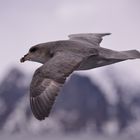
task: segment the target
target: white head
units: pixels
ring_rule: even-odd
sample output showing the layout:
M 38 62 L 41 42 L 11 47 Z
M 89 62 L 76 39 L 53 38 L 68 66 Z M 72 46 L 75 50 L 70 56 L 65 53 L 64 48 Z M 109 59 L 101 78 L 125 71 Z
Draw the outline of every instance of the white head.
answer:
M 47 61 L 50 56 L 49 55 L 48 48 L 47 47 L 43 47 L 39 45 L 37 45 L 32 47 L 28 50 L 30 51 L 20 59 L 20 62 L 31 61 L 38 62 L 43 64 Z

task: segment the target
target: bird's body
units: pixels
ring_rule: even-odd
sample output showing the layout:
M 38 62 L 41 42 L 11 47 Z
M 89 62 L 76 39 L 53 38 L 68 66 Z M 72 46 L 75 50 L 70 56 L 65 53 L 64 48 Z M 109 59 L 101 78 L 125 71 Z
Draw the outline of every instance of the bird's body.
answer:
M 56 96 L 63 85 L 66 79 L 73 71 L 78 70 L 86 70 L 107 65 L 126 60 L 140 58 L 140 54 L 137 50 L 123 51 L 120 52 L 100 47 L 100 42 L 102 41 L 102 37 L 106 35 L 109 35 L 109 33 L 105 33 L 107 34 L 79 34 L 71 35 L 69 36 L 70 40 L 64 40 L 45 43 L 39 44 L 35 46 L 34 46 L 30 49 L 28 54 L 24 56 L 21 60 L 21 62 L 28 60 L 42 63 L 43 65 L 39 68 L 36 71 L 33 77 L 30 88 L 30 96 L 31 108 L 33 112 L 33 113 L 37 119 L 42 120 L 49 115 L 51 109 Z
M 59 52 L 62 52 L 66 54 L 70 53 L 73 54 L 73 57 L 77 56 L 78 57 L 82 59 L 84 61 L 80 64 L 82 65 L 76 70 L 86 70 L 111 64 L 129 59 L 133 59 L 140 58 L 139 53 L 139 52 L 135 50 L 125 51 L 116 51 L 108 49 L 102 47 L 98 44 L 93 44 L 82 41 L 72 40 L 62 40 L 60 41 L 56 41 L 39 44 L 40 46 L 40 48 L 48 48 L 50 51 L 50 56 Z M 45 61 L 41 62 L 42 64 L 46 63 L 46 59 Z M 48 60 L 50 59 L 49 57 Z

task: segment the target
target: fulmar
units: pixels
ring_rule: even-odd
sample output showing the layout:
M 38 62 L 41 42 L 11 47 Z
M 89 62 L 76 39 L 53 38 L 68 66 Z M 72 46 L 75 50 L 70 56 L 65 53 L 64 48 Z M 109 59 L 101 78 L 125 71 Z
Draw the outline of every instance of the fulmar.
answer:
M 49 116 L 50 112 L 55 100 L 56 96 L 59 94 L 60 90 L 63 86 L 66 79 L 73 71 L 86 70 L 104 66 L 123 61 L 130 59 L 135 59 L 140 58 L 140 52 L 136 50 L 120 51 L 116 51 L 104 48 L 100 46 L 101 40 L 102 42 L 102 37 L 107 36 L 105 35 L 110 35 L 110 33 L 84 33 L 80 34 L 75 34 L 69 35 L 69 39 L 67 40 L 61 40 L 39 44 L 34 46 L 29 49 L 29 52 L 20 59 L 21 62 L 27 61 L 33 61 L 38 62 L 44 64 L 36 70 L 33 76 L 30 87 L 30 101 L 31 109 L 35 117 L 39 120 L 43 120 L 47 117 Z

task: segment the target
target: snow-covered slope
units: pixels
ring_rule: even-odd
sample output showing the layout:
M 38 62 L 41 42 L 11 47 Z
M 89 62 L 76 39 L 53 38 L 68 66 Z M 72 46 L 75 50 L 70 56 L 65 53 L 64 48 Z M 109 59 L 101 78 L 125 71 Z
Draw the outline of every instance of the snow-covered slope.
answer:
M 138 88 L 135 90 L 128 91 L 129 88 L 124 87 L 118 82 L 117 77 L 113 76 L 115 72 L 109 73 L 108 74 L 109 81 L 111 86 L 113 86 L 116 93 L 117 101 L 114 105 L 108 100 L 108 96 L 112 93 L 106 94 L 102 87 L 95 83 L 93 78 L 91 82 L 89 77 L 76 74 L 73 74 L 69 79 L 62 90 L 60 96 L 58 96 L 56 101 L 51 112 L 50 117 L 45 120 L 41 122 L 35 119 L 32 114 L 30 109 L 28 95 L 29 97 L 29 85 L 31 77 L 26 75 L 21 71 L 16 68 L 9 71 L 9 72 L 2 81 L 0 85 L 0 131 L 7 133 L 42 133 L 54 133 L 62 131 L 65 132 L 76 132 L 88 130 L 97 132 L 102 133 L 110 133 L 125 132 L 130 131 L 134 126 L 135 132 L 140 129 L 138 122 L 140 114 L 139 108 L 140 104 L 140 94 Z

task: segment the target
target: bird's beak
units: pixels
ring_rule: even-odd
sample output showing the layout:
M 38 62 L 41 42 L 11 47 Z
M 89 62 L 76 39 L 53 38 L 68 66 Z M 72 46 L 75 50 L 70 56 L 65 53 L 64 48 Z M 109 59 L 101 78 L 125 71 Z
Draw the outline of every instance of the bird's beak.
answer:
M 25 56 L 21 58 L 20 61 L 22 63 L 28 60 L 29 60 L 29 53 L 25 55 L 23 55 Z

